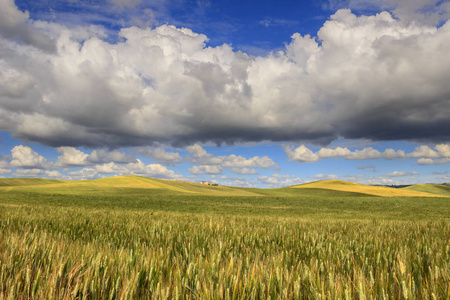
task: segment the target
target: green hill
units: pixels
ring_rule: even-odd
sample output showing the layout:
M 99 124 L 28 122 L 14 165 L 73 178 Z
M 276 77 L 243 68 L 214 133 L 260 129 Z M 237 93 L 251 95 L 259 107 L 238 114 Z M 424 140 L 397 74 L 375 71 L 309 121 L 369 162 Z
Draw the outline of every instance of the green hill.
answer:
M 149 193 L 163 195 L 193 195 L 216 196 L 258 196 L 281 197 L 298 197 L 305 196 L 328 197 L 360 197 L 374 195 L 357 189 L 330 189 L 322 184 L 307 184 L 300 186 L 270 189 L 245 188 L 222 186 L 209 186 L 191 182 L 150 178 L 130 175 L 125 175 L 92 180 L 81 180 L 77 181 L 44 179 L 38 178 L 0 178 L 0 191 L 9 192 L 34 192 L 50 194 L 123 194 L 131 193 L 134 194 L 142 194 Z M 342 182 L 341 184 L 353 185 L 353 183 L 347 182 Z M 328 185 L 333 184 L 330 181 Z
M 337 180 L 318 181 L 284 188 L 268 189 L 244 188 L 221 186 L 209 186 L 191 182 L 159 179 L 128 175 L 91 180 L 57 180 L 37 178 L 0 178 L 0 192 L 33 192 L 49 194 L 72 194 L 76 195 L 91 194 L 107 194 L 111 195 L 126 194 L 139 194 L 178 195 L 228 196 L 256 196 L 289 197 L 315 196 L 320 197 L 359 197 L 370 196 L 393 197 L 425 197 L 450 196 L 450 186 L 442 185 L 417 185 L 401 189 L 396 189 L 387 187 L 373 186 Z
M 244 188 L 220 186 L 206 186 L 199 183 L 149 178 L 137 176 L 119 176 L 93 180 L 74 181 L 39 179 L 0 179 L 0 207 L 15 205 L 78 208 L 99 210 L 110 209 L 145 211 L 159 211 L 183 213 L 211 213 L 223 215 L 247 215 L 319 218 L 363 218 L 375 216 L 387 219 L 394 218 L 408 218 L 413 215 L 417 218 L 432 218 L 431 212 L 437 216 L 448 216 L 448 199 L 442 195 L 383 187 L 366 186 L 349 182 L 335 181 L 324 181 L 283 188 L 270 189 Z M 28 213 L 25 206 L 24 211 Z
M 33 178 L 0 178 L 0 191 L 6 192 L 21 191 L 58 194 L 62 193 L 67 194 L 106 193 L 123 193 L 140 190 L 140 193 L 177 194 L 206 195 L 215 196 L 261 196 L 256 192 L 240 188 L 221 186 L 208 186 L 197 183 L 171 180 L 158 179 L 129 175 L 125 175 L 92 180 L 68 181 L 70 180 L 57 180 Z
M 450 198 L 450 186 L 447 184 L 416 184 L 418 185 L 414 185 L 407 187 L 403 188 L 403 190 L 408 190 L 413 191 L 424 192 L 437 195 L 444 196 L 449 196 Z
M 290 188 L 301 189 L 321 189 L 337 191 L 346 192 L 350 192 L 363 194 L 375 196 L 390 197 L 436 197 L 435 194 L 424 191 L 420 191 L 404 189 L 397 189 L 386 187 L 366 185 L 357 183 L 343 181 L 337 180 L 327 180 L 323 181 L 318 181 L 299 185 L 290 187 Z

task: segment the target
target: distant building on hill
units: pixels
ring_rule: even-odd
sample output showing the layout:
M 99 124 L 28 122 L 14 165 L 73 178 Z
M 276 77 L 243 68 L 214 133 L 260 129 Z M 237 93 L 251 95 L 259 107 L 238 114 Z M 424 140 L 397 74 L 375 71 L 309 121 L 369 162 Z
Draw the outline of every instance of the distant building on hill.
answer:
M 212 182 L 206 181 L 202 181 L 199 183 L 206 185 L 213 185 Z

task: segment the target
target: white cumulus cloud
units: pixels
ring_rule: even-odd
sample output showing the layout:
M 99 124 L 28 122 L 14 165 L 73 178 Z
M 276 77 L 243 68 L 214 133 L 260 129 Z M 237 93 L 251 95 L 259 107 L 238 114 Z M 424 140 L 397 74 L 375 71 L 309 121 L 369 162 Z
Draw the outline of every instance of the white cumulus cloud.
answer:
M 244 175 L 253 175 L 259 172 L 253 168 L 260 168 L 267 169 L 276 166 L 275 162 L 267 156 L 259 157 L 261 156 L 256 156 L 249 158 L 232 154 L 227 156 L 215 156 L 212 154 L 207 152 L 204 148 L 197 144 L 185 148 L 191 154 L 186 156 L 186 160 L 194 164 L 199 164 L 199 166 L 194 166 L 190 171 L 194 174 L 201 174 L 205 173 L 210 174 L 218 174 L 222 172 L 224 168 L 230 168 L 233 173 Z
M 196 175 L 205 174 L 220 174 L 223 172 L 223 168 L 221 166 L 213 165 L 200 165 L 198 166 L 194 166 L 191 168 L 189 168 L 189 170 L 192 174 Z
M 47 170 L 45 171 L 44 172 L 44 177 L 55 179 L 66 179 L 66 176 L 64 175 L 60 172 L 56 170 Z
M 132 155 L 119 151 L 115 150 L 111 151 L 107 151 L 102 149 L 98 149 L 94 150 L 89 154 L 82 151 L 73 147 L 58 147 L 56 150 L 62 154 L 57 158 L 57 166 L 84 166 L 97 164 L 101 164 L 110 162 L 123 163 L 128 163 L 135 162 L 136 158 Z
M 449 160 L 446 158 L 450 157 L 450 145 L 444 144 L 435 145 L 435 150 L 425 145 L 417 147 L 413 152 L 407 153 L 402 150 L 386 149 L 382 152 L 379 151 L 371 147 L 364 148 L 361 150 L 352 151 L 347 148 L 338 147 L 333 149 L 327 148 L 322 148 L 315 153 L 304 145 L 301 145 L 295 148 L 295 147 L 288 145 L 282 145 L 283 149 L 290 160 L 294 160 L 298 162 L 316 162 L 322 159 L 331 158 L 343 158 L 349 160 L 385 159 L 389 160 L 403 158 L 422 158 L 418 162 L 418 164 L 444 163 Z M 430 159 L 441 159 L 434 161 Z
M 11 166 L 16 167 L 22 168 L 39 169 L 51 168 L 53 163 L 48 162 L 46 158 L 40 155 L 29 147 L 27 146 L 20 145 L 14 147 L 11 151 L 11 155 L 12 159 L 10 163 Z
M 136 158 L 132 155 L 131 154 L 127 154 L 124 152 L 115 150 L 111 151 L 107 151 L 102 149 L 93 150 L 87 158 L 88 161 L 92 163 L 105 163 L 110 162 L 123 163 L 121 164 L 135 162 Z
M 258 171 L 254 169 L 250 168 L 249 168 L 243 167 L 245 168 L 232 168 L 231 171 L 232 172 L 236 174 L 243 175 L 254 175 L 258 174 Z
M 450 77 L 450 22 L 438 27 L 417 22 L 402 22 L 386 12 L 368 16 L 358 16 L 345 9 L 337 11 L 323 24 L 316 37 L 292 32 L 292 39 L 285 48 L 264 56 L 250 56 L 225 44 L 214 47 L 207 46 L 207 37 L 190 29 L 164 25 L 153 28 L 123 27 L 118 33 L 117 42 L 111 43 L 101 26 L 68 27 L 57 23 L 32 20 L 27 12 L 20 12 L 12 0 L 0 0 L 0 127 L 20 138 L 52 146 L 104 148 L 147 146 L 157 143 L 181 146 L 210 141 L 219 144 L 252 141 L 313 141 L 325 144 L 339 137 L 350 139 L 366 138 L 373 140 L 424 140 L 441 143 L 450 137 L 450 88 L 446 79 Z M 120 5 L 134 5 L 137 1 L 113 0 Z M 342 155 L 337 153 L 321 153 L 325 156 Z
M 136 162 L 124 164 L 118 164 L 111 162 L 103 164 L 99 164 L 92 167 L 88 167 L 78 171 L 69 171 L 68 175 L 72 176 L 75 179 L 87 179 L 98 178 L 103 175 L 134 175 L 158 178 L 171 179 L 183 179 L 183 176 L 173 171 L 162 165 L 158 164 L 144 164 L 141 160 L 137 159 Z
M 57 151 L 62 154 L 57 158 L 57 164 L 60 166 L 84 166 L 89 164 L 90 163 L 86 160 L 88 159 L 89 155 L 75 148 L 71 147 L 60 147 L 56 149 L 58 150 Z
M 0 160 L 0 175 L 4 175 L 12 173 L 12 169 L 11 171 L 9 163 L 7 160 Z M 1 155 L 0 157 L 1 159 Z
M 182 159 L 181 155 L 177 152 L 170 152 L 166 151 L 162 148 L 139 148 L 135 150 L 138 153 L 145 156 L 150 157 L 154 159 L 159 163 L 164 164 L 176 164 L 181 163 Z
M 274 174 L 270 177 L 266 176 L 261 176 L 257 178 L 257 182 L 267 187 L 274 188 L 284 187 L 296 185 L 301 184 L 306 182 L 300 178 L 296 177 L 297 176 L 289 175 Z
M 69 171 L 68 174 L 72 180 L 87 180 L 100 178 L 100 176 L 98 172 L 93 168 L 89 167 L 90 168 L 84 168 L 80 170 L 74 171 Z

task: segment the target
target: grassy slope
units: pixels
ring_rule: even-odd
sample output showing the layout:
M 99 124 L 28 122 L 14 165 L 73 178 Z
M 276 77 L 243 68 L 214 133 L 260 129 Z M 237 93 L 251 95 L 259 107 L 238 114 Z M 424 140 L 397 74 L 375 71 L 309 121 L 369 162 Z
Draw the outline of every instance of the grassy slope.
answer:
M 260 189 L 248 189 L 205 186 L 194 183 L 164 180 L 133 176 L 121 176 L 89 181 L 49 181 L 34 185 L 29 185 L 33 179 L 18 179 L 15 186 L 9 179 L 10 186 L 0 186 L 0 205 L 17 205 L 57 207 L 80 207 L 86 209 L 152 211 L 200 213 L 227 215 L 287 217 L 317 219 L 414 219 L 420 220 L 439 219 L 448 219 L 450 215 L 450 208 L 447 197 L 380 197 L 356 192 L 317 188 L 311 183 L 298 188 Z M 28 185 L 18 186 L 19 182 Z M 6 180 L 0 178 L 0 183 Z M 407 191 L 414 194 L 414 191 Z
M 437 184 L 417 184 L 419 185 L 415 185 L 403 188 L 403 190 L 416 191 L 420 192 L 424 192 L 437 195 L 446 196 L 450 196 L 450 187 L 449 185 Z
M 0 178 L 0 187 L 21 186 L 29 186 L 40 185 L 57 184 L 61 184 L 67 181 L 57 180 L 48 179 L 36 178 Z
M 436 194 L 428 193 L 424 191 L 408 190 L 404 189 L 397 189 L 386 187 L 377 186 L 373 186 L 349 182 L 337 180 L 328 180 L 324 181 L 320 181 L 294 186 L 290 188 L 303 189 L 321 189 L 337 191 L 353 192 L 376 196 L 389 197 L 436 197 Z
M 69 181 L 29 178 L 0 178 L 0 192 L 10 192 L 14 191 L 46 193 L 57 194 L 91 194 L 104 193 L 108 194 L 120 193 L 120 191 L 146 189 L 142 193 L 170 194 L 224 196 L 261 196 L 256 192 L 238 188 L 219 186 L 207 186 L 196 183 L 158 179 L 136 176 L 126 175 L 128 176 L 119 176 L 93 180 Z
M 328 197 L 356 197 L 371 196 L 394 197 L 423 197 L 450 196 L 450 187 L 443 185 L 417 185 L 402 189 L 395 189 L 386 187 L 372 186 L 336 180 L 319 181 L 285 188 L 269 189 L 255 189 L 218 186 L 207 186 L 196 183 L 180 181 L 158 179 L 129 175 L 92 180 L 71 181 L 31 178 L 0 178 L 0 192 L 8 192 L 15 191 L 57 194 L 96 194 L 100 193 L 111 194 L 122 194 L 127 191 L 145 189 L 142 193 L 146 193 L 178 195 L 236 196 L 262 196 L 285 197 L 315 196 Z
M 0 178 L 0 191 L 22 191 L 57 194 L 62 193 L 76 194 L 83 193 L 115 193 L 121 190 L 142 189 L 151 189 L 151 193 L 158 193 L 194 195 L 223 196 L 289 196 L 312 195 L 332 197 L 359 196 L 365 196 L 365 194 L 354 191 L 342 191 L 323 189 L 307 189 L 297 190 L 288 188 L 268 189 L 257 189 L 241 188 L 222 186 L 208 186 L 190 182 L 149 178 L 145 177 L 127 175 L 125 176 L 118 176 L 92 180 L 69 181 L 34 178 Z

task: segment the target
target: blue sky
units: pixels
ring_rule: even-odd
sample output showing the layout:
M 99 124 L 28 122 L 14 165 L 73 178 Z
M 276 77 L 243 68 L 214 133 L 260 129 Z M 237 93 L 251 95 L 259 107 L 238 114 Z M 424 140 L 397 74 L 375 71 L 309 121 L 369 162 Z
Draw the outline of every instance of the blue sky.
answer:
M 405 184 L 450 181 L 448 169 L 450 158 L 450 90 L 446 79 L 450 77 L 450 1 L 353 0 L 305 1 L 187 1 L 183 0 L 25 1 L 0 0 L 0 177 L 42 177 L 62 179 L 89 179 L 126 174 L 191 181 L 209 180 L 225 185 L 256 187 L 278 187 L 325 179 L 338 179 L 371 184 Z

